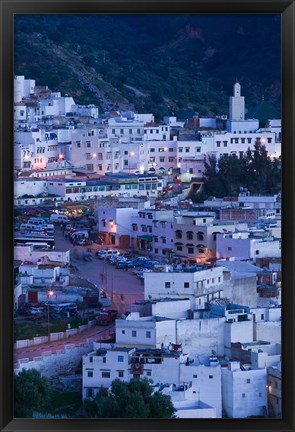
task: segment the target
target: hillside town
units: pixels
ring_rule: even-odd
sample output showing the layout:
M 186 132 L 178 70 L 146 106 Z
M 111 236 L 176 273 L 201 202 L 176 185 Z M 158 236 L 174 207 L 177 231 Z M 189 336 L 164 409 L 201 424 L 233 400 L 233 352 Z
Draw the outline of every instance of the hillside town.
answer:
M 81 401 L 94 399 L 101 388 L 109 389 L 114 380 L 146 379 L 154 391 L 170 397 L 177 418 L 281 418 L 281 194 L 279 189 L 273 194 L 253 194 L 242 184 L 238 194 L 223 197 L 209 196 L 202 200 L 205 172 L 210 160 L 234 155 L 241 159 L 258 144 L 264 148 L 270 160 L 281 160 L 281 119 L 270 119 L 262 126 L 258 119 L 248 119 L 241 84 L 235 81 L 229 100 L 229 116 L 178 118 L 172 115 L 156 122 L 154 114 L 116 111 L 101 112 L 95 105 L 77 105 L 72 97 L 36 84 L 33 78 L 14 76 L 14 202 L 15 216 L 14 255 L 15 373 L 35 369 L 61 391 L 80 393 Z M 81 408 L 73 416 L 81 416 Z

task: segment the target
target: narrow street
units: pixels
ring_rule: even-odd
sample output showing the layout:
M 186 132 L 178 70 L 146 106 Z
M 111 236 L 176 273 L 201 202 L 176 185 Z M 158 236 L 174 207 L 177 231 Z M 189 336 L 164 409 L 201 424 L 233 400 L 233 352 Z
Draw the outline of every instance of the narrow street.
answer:
M 95 252 L 103 247 L 96 244 L 91 245 L 93 260 L 88 262 L 83 259 L 85 253 L 89 246 L 72 245 L 70 240 L 64 238 L 60 228 L 56 226 L 55 233 L 55 249 L 63 251 L 70 250 L 71 264 L 79 269 L 75 274 L 80 277 L 84 278 L 94 284 L 99 288 L 104 290 L 109 298 L 111 299 L 112 307 L 116 309 L 121 313 L 129 310 L 132 303 L 139 300 L 143 300 L 144 296 L 144 288 L 143 281 L 137 278 L 132 272 L 133 268 L 126 271 L 122 269 L 117 269 L 106 261 L 97 258 Z
M 76 275 L 86 279 L 105 291 L 107 295 L 111 300 L 111 307 L 117 309 L 120 314 L 129 310 L 132 303 L 139 300 L 143 300 L 144 296 L 144 289 L 143 282 L 133 275 L 131 270 L 126 271 L 121 269 L 117 269 L 108 263 L 98 259 L 94 254 L 100 247 L 94 243 L 91 248 L 92 250 L 93 260 L 87 263 L 83 258 L 86 247 L 77 245 L 73 246 L 71 242 L 63 237 L 61 230 L 58 226 L 55 231 L 56 249 L 63 251 L 70 250 L 71 258 L 71 264 L 77 267 Z M 53 353 L 64 348 L 65 345 L 72 344 L 79 345 L 88 339 L 93 339 L 97 341 L 107 340 L 114 331 L 115 327 L 113 324 L 107 327 L 95 326 L 90 329 L 65 339 L 31 347 L 15 350 L 15 361 L 22 359 L 27 359 L 32 360 L 33 358 L 49 352 Z
M 32 360 L 36 357 L 42 356 L 43 353 L 49 354 L 49 352 L 53 354 L 57 352 L 58 350 L 62 350 L 66 345 L 73 344 L 76 346 L 83 344 L 87 339 L 92 339 L 98 342 L 103 341 L 108 339 L 114 331 L 115 326 L 113 324 L 106 327 L 95 326 L 90 329 L 75 335 L 73 335 L 66 339 L 61 340 L 38 345 L 26 348 L 15 350 L 14 355 L 14 363 L 21 359 L 27 359 Z

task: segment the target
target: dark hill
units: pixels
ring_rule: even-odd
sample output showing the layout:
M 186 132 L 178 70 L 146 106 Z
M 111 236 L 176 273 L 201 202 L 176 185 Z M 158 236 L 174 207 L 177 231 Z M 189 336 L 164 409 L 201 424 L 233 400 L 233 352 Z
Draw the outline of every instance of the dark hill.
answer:
M 17 15 L 15 19 L 15 73 L 36 79 L 37 85 L 47 85 L 53 90 L 59 90 L 73 96 L 78 103 L 93 103 L 101 105 L 101 109 L 114 108 L 129 108 L 147 112 L 153 112 L 158 116 L 175 113 L 185 109 L 191 109 L 202 114 L 228 114 L 228 98 L 232 93 L 232 87 L 236 77 L 241 84 L 248 108 L 257 106 L 263 98 L 276 110 L 280 111 L 280 15 L 213 15 Z

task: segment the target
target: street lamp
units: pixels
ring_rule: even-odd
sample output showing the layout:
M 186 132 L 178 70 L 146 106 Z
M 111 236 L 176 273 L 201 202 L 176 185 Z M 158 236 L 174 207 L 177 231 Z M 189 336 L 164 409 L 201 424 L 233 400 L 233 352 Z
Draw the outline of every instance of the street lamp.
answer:
M 129 156 L 133 157 L 135 154 L 134 150 L 133 152 L 132 150 L 129 154 Z M 130 159 L 128 162 L 129 170 L 129 174 L 131 172 Z
M 48 342 L 50 342 L 50 318 L 49 303 L 50 299 L 47 304 L 47 316 L 48 320 L 47 324 L 48 328 Z M 54 291 L 52 290 L 48 290 L 47 294 L 47 298 L 49 299 L 54 296 Z

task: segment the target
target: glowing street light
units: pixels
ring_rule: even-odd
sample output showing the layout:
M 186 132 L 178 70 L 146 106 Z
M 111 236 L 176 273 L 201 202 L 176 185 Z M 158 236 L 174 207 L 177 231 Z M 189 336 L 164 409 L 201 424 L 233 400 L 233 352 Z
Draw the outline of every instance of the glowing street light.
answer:
M 47 324 L 48 328 L 48 342 L 50 342 L 50 320 L 49 305 L 49 301 L 47 304 L 47 312 L 48 320 Z M 47 294 L 47 298 L 49 299 L 53 297 L 55 293 L 54 294 L 54 290 L 50 289 L 52 290 L 48 290 Z

